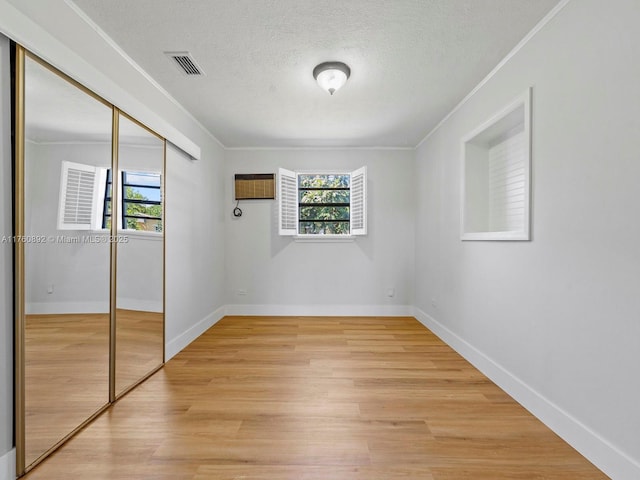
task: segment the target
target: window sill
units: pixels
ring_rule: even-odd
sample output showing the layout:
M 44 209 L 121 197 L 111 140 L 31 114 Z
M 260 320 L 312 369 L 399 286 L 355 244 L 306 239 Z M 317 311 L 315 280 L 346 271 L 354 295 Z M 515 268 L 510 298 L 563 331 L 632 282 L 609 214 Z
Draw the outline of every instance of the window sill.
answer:
M 117 233 L 121 236 L 154 241 L 161 241 L 163 238 L 163 234 L 159 232 L 153 232 L 133 230 L 121 230 Z
M 118 237 L 129 237 L 139 239 L 154 241 L 161 241 L 163 238 L 163 233 L 159 232 L 144 231 L 136 230 L 118 230 Z M 94 232 L 97 234 L 101 234 L 105 236 L 110 235 L 110 230 L 102 229 Z
M 527 231 L 496 231 L 494 232 L 462 232 L 460 237 L 462 241 L 529 241 L 530 237 Z
M 355 241 L 355 236 L 351 235 L 297 235 L 293 237 L 294 241 L 304 243 L 347 243 Z

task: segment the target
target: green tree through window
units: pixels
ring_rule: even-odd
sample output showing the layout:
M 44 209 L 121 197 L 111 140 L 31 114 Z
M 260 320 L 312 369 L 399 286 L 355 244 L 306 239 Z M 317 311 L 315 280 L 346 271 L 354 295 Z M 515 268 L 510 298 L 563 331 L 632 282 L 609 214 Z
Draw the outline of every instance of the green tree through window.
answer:
M 161 178 L 160 173 L 136 172 L 128 172 L 124 171 L 121 176 L 123 196 L 122 194 L 121 216 L 123 229 L 158 232 L 163 232 Z M 112 188 L 112 175 L 110 169 L 107 175 L 107 180 L 103 218 L 103 228 L 110 228 L 111 216 Z
M 350 172 L 319 173 L 315 172 L 298 172 L 282 168 L 278 168 L 278 233 L 283 236 L 316 237 L 345 237 L 367 235 L 367 198 L 366 165 Z
M 299 232 L 303 234 L 349 234 L 350 230 L 350 174 L 298 174 L 298 182 Z

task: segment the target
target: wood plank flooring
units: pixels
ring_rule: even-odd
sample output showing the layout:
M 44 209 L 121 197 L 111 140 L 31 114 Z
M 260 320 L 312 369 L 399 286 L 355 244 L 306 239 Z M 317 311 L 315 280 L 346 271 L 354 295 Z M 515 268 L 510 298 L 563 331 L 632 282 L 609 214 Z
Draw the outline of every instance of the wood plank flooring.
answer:
M 287 317 L 225 317 L 138 388 L 133 390 L 25 478 L 29 480 L 87 479 L 190 480 L 220 479 L 269 480 L 514 479 L 602 479 L 607 477 L 413 318 Z

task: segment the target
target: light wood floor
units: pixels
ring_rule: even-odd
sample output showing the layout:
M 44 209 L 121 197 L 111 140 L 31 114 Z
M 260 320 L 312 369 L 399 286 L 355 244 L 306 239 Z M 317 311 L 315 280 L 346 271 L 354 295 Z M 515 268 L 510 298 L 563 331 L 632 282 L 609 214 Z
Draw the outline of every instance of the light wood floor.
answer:
M 118 395 L 163 363 L 164 317 L 162 313 L 117 309 L 116 322 L 116 395 Z
M 25 477 L 29 480 L 96 479 L 179 480 L 231 479 L 258 480 L 296 480 L 487 479 L 604 479 L 604 475 L 413 318 L 370 318 L 226 317 L 174 358 L 164 368 L 127 395 L 50 458 Z

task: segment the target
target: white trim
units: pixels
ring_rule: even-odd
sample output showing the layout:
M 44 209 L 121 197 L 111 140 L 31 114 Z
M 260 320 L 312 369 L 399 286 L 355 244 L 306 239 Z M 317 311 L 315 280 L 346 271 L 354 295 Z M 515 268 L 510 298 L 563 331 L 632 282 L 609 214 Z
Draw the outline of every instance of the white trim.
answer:
M 313 151 L 331 151 L 350 150 L 395 151 L 414 151 L 416 147 L 384 146 L 261 146 L 244 146 L 240 147 L 225 147 L 225 150 L 232 151 L 304 151 L 308 150 Z
M 96 314 L 103 313 L 108 314 L 109 310 L 109 301 L 102 302 L 98 301 L 90 302 L 73 302 L 28 302 L 26 306 L 26 315 L 33 315 L 62 314 L 74 314 L 79 313 Z M 157 312 L 163 312 L 162 300 L 151 300 L 119 297 L 117 300 L 117 308 L 142 311 Z
M 226 314 L 237 316 L 385 316 L 396 317 L 413 316 L 413 307 L 408 305 L 248 305 L 236 304 L 226 306 Z
M 413 313 L 418 320 L 518 402 L 574 448 L 610 477 L 619 480 L 631 480 L 640 478 L 640 464 L 568 413 L 542 395 L 485 354 L 416 306 Z
M 136 311 L 146 312 L 163 313 L 163 303 L 162 299 L 158 300 L 150 300 L 131 298 L 117 297 L 117 309 L 135 310 Z
M 352 172 L 351 170 L 335 169 L 302 169 L 300 170 L 294 170 L 295 176 L 304 175 L 347 175 L 351 176 Z
M 356 237 L 352 235 L 328 234 L 299 234 L 294 236 L 293 237 L 294 241 L 302 243 L 349 243 L 354 242 Z
M 461 241 L 490 241 L 529 241 L 530 239 L 529 233 L 525 231 L 498 231 L 496 232 L 461 232 L 460 237 Z
M 0 480 L 12 480 L 16 479 L 16 453 L 15 448 L 0 456 Z
M 118 235 L 120 238 L 129 237 L 136 240 L 145 241 L 162 241 L 164 237 L 163 233 L 161 232 L 146 231 L 129 229 L 120 229 Z M 128 243 L 128 241 L 120 241 L 119 239 L 119 243 Z M 104 232 L 108 232 L 108 230 L 103 230 Z
M 65 146 L 93 146 L 97 145 L 102 146 L 111 146 L 113 142 L 109 141 L 89 140 L 85 141 L 79 140 L 66 141 L 68 140 L 54 141 L 50 141 L 48 140 L 42 141 L 30 139 L 25 139 L 25 142 L 33 145 L 56 146 L 62 145 Z M 125 146 L 129 148 L 147 149 L 158 150 L 158 146 L 148 145 L 143 145 L 119 141 L 119 146 Z
M 108 314 L 109 310 L 109 301 L 105 300 L 104 302 L 99 301 L 87 302 L 28 302 L 26 305 L 26 315 L 64 314 L 87 313 L 87 314 L 102 313 Z
M 502 59 L 486 77 L 482 80 L 429 132 L 426 135 L 415 147 L 417 149 L 432 135 L 443 125 L 470 99 L 493 77 L 498 73 L 507 62 L 519 52 L 522 48 L 564 8 L 571 0 L 561 0 L 519 43 Z
M 81 141 L 77 140 L 71 141 L 38 141 L 31 139 L 25 139 L 25 143 L 36 145 L 42 145 L 46 146 L 51 145 L 56 146 L 60 145 L 67 146 L 74 146 L 78 145 L 85 146 L 93 146 L 97 145 L 102 146 L 111 146 L 113 142 L 109 141 Z
M 165 362 L 168 361 L 200 336 L 213 325 L 226 315 L 226 307 L 222 306 L 174 338 L 165 342 Z

